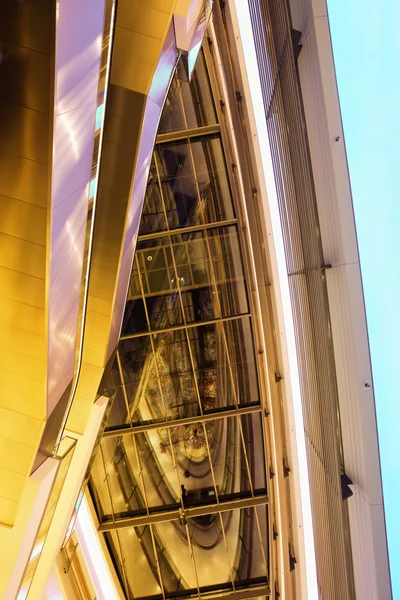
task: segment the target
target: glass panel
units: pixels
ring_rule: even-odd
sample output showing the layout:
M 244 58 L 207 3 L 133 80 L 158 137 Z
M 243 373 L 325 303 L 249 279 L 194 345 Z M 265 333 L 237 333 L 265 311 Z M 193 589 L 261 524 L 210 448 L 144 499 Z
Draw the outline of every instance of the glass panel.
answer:
M 242 585 L 250 585 L 255 578 L 261 578 L 266 581 L 267 573 L 257 529 L 254 509 L 250 508 L 221 513 L 221 519 L 217 513 L 188 519 L 188 524 L 195 563 L 200 589 L 219 584 L 222 589 L 231 589 L 231 578 L 236 582 L 241 581 Z M 227 545 L 226 550 L 224 540 L 224 532 Z M 208 552 L 211 547 L 213 552 Z
M 245 414 L 240 417 L 242 433 L 243 435 L 241 449 L 241 490 L 250 491 L 252 486 L 254 493 L 266 489 L 266 480 L 265 459 L 261 418 L 259 413 Z M 250 477 L 251 483 L 251 487 L 249 479 Z
M 211 135 L 198 138 L 194 138 L 191 142 L 191 146 L 198 184 L 200 199 L 200 207 L 202 214 L 203 222 L 208 223 L 235 218 L 232 201 L 229 182 L 227 176 L 226 165 L 221 142 L 220 137 Z
M 89 483 L 89 487 L 96 509 L 97 514 L 100 521 L 107 520 L 111 520 L 113 514 L 107 482 L 107 477 L 101 452 L 101 451 L 96 453 L 92 466 Z
M 233 564 L 234 566 L 235 580 L 243 582 L 253 579 L 260 578 L 267 578 L 268 570 L 267 568 L 268 562 L 267 548 L 262 546 L 258 532 L 255 508 L 249 508 L 240 510 L 240 518 L 238 526 L 237 541 Z
M 227 174 L 225 161 L 219 136 L 206 136 L 194 138 L 189 142 L 185 140 L 171 143 L 159 144 L 156 150 L 160 173 L 161 181 L 169 228 L 172 229 L 199 224 L 231 219 L 235 217 Z M 193 172 L 192 159 L 195 171 Z
M 172 509 L 180 508 L 180 489 L 174 465 L 171 459 L 171 451 L 168 433 L 166 430 L 152 430 L 146 433 L 140 433 L 135 436 L 141 466 L 145 492 L 145 497 L 148 508 L 153 511 Z
M 189 518 L 183 513 L 178 520 L 120 530 L 106 536 L 128 598 L 180 596 L 185 589 L 188 597 L 197 596 L 197 586 L 201 593 L 233 590 L 232 578 L 237 589 L 266 581 L 268 553 L 268 525 L 266 506 L 212 514 L 212 504 L 266 493 L 266 470 L 261 413 L 254 413 L 190 423 L 191 418 L 251 404 L 259 404 L 258 380 L 253 336 L 249 308 L 240 242 L 236 226 L 202 227 L 235 218 L 228 174 L 220 135 L 206 135 L 157 145 L 153 156 L 139 234 L 166 232 L 159 238 L 138 242 L 131 277 L 122 331 L 124 336 L 138 336 L 118 343 L 122 381 L 115 364 L 109 386 L 117 395 L 107 424 L 112 428 L 131 423 L 142 428 L 136 433 L 103 440 L 92 469 L 91 486 L 100 520 L 146 514 L 208 505 L 209 514 Z M 200 54 L 191 84 L 173 80 L 161 119 L 159 134 L 217 123 L 204 56 Z M 164 427 L 165 419 L 188 419 L 169 428 Z M 197 226 L 198 232 L 181 232 L 181 227 Z M 147 423 L 158 423 L 159 429 L 142 430 Z
M 143 208 L 140 225 L 139 235 L 140 235 L 166 230 L 166 222 L 163 203 L 154 159 L 153 159 L 151 164 L 150 171 Z
M 172 236 L 173 250 L 179 284 L 181 290 L 186 322 L 200 321 L 213 319 L 219 316 L 219 309 L 216 295 L 214 293 L 213 279 L 206 239 L 203 232 L 185 234 Z
M 158 133 L 165 133 L 203 126 L 217 123 L 217 119 L 208 75 L 203 52 L 200 52 L 197 60 L 195 69 L 190 83 L 183 81 L 179 81 L 176 76 L 173 79 L 163 111 L 160 122 Z
M 185 113 L 187 126 L 189 128 L 193 128 L 217 123 L 217 119 L 208 76 L 206 68 L 204 54 L 200 51 L 190 84 L 181 81 L 181 90 Z
M 181 97 L 181 83 L 176 76 L 172 80 L 171 85 L 164 107 L 161 117 L 158 132 L 159 134 L 179 130 L 186 129 L 182 106 Z
M 190 154 L 189 146 L 186 141 L 180 141 L 172 143 L 161 144 L 156 147 L 157 162 L 159 166 L 162 187 L 169 229 L 188 226 L 203 222 L 199 214 L 199 206 L 195 176 L 193 172 Z
M 199 414 L 199 405 L 194 376 L 186 333 L 184 329 L 158 334 L 154 336 L 154 343 L 156 351 L 156 357 L 167 414 L 170 418 L 186 417 Z
M 129 436 L 122 438 L 107 438 L 102 440 L 101 445 L 101 450 L 108 479 L 108 484 L 110 492 L 114 517 L 117 518 L 123 517 L 127 513 L 145 505 L 139 489 L 137 480 L 132 473 L 133 469 L 132 465 L 136 458 L 133 449 L 127 456 L 126 449 L 132 450 L 133 446 Z
M 119 351 L 128 404 L 130 411 L 130 417 L 133 422 L 150 421 L 165 418 L 164 406 L 160 391 L 160 384 L 156 361 L 153 353 L 150 336 L 140 337 L 121 341 L 119 345 Z
M 186 589 L 192 589 L 197 587 L 197 580 L 190 554 L 190 549 L 187 540 L 187 534 L 185 525 L 176 519 L 171 521 L 158 524 L 156 528 L 157 534 L 157 539 L 162 545 L 160 548 L 159 561 L 165 590 L 171 594 L 176 591 Z
M 139 266 L 137 254 L 135 255 L 128 291 L 127 303 L 126 304 L 121 334 L 124 335 L 144 332 L 148 330 L 148 325 L 141 286 L 142 284 L 144 293 L 148 292 L 147 281 L 144 276 L 139 276 Z
M 219 303 L 222 317 L 232 316 L 245 313 L 249 311 L 243 265 L 242 261 L 239 241 L 236 226 L 220 228 L 207 231 L 209 250 L 212 260 L 213 275 L 217 286 Z
M 126 424 L 128 420 L 127 408 L 124 396 L 120 374 L 117 361 L 115 360 L 107 386 L 107 390 L 111 396 L 115 390 L 115 393 L 107 423 L 107 427 L 114 428 L 122 426 Z
M 230 365 L 237 399 L 239 405 L 246 404 L 259 401 L 259 396 L 258 381 L 255 358 L 254 343 L 250 318 L 241 318 L 241 319 L 226 321 L 223 325 L 226 339 Z
M 128 600 L 132 600 L 132 593 L 128 585 L 123 565 L 123 558 L 121 553 L 119 539 L 119 535 L 118 531 L 112 531 L 104 534 L 104 539 L 117 574 L 124 592 L 125 596 Z
M 233 387 L 232 375 L 229 365 L 226 343 L 224 334 L 225 330 L 221 322 L 197 327 L 188 329 L 191 346 L 196 372 L 197 382 L 201 401 L 204 412 L 212 412 L 227 407 L 232 407 L 236 405 L 236 396 Z
M 146 307 L 150 326 L 152 330 L 165 328 L 182 323 L 183 319 L 181 305 L 175 273 L 171 261 L 170 242 L 168 237 L 139 243 L 137 249 L 137 261 L 145 294 Z
M 217 422 L 196 423 L 174 427 L 170 432 L 175 463 L 178 471 L 180 486 L 180 493 L 184 506 L 194 506 L 217 503 L 217 492 L 213 483 L 210 455 L 211 460 L 220 447 L 218 436 L 219 427 Z
M 132 598 L 156 595 L 161 593 L 157 564 L 154 551 L 150 527 L 139 527 L 122 529 L 118 531 L 118 535 L 122 558 L 122 562 L 126 576 L 130 594 Z

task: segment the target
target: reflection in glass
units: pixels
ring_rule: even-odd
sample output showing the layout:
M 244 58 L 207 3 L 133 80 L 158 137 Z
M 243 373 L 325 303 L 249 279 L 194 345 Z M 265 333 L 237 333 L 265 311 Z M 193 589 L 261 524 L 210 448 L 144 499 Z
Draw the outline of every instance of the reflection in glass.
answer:
M 173 79 L 160 123 L 159 134 L 182 131 L 167 141 L 159 139 L 153 154 L 119 345 L 110 385 L 117 392 L 108 423 L 109 430 L 132 426 L 134 433 L 103 439 L 92 469 L 90 487 L 100 521 L 118 520 L 124 517 L 161 518 L 167 510 L 171 520 L 122 529 L 105 535 L 127 598 L 151 597 L 155 600 L 180 596 L 185 591 L 189 598 L 201 593 L 239 590 L 254 583 L 266 583 L 268 559 L 268 522 L 266 506 L 215 512 L 217 504 L 267 495 L 266 462 L 254 340 L 241 246 L 221 136 L 194 129 L 217 122 L 204 55 L 200 54 L 191 84 Z M 254 407 L 258 411 L 227 417 L 223 411 Z M 194 518 L 190 510 L 200 508 L 202 514 Z
M 164 209 L 156 167 L 154 160 L 154 158 L 151 163 L 149 176 L 142 213 L 140 225 L 139 235 L 147 234 L 164 230 L 167 229 Z
M 192 128 L 214 124 L 217 122 L 215 109 L 203 52 L 200 51 L 190 85 L 185 82 L 181 83 L 181 91 L 185 114 L 187 127 Z
M 200 52 L 197 60 L 195 69 L 190 83 L 178 80 L 175 76 L 173 80 L 166 101 L 160 122 L 158 134 L 213 124 L 217 123 L 216 114 L 203 52 Z
M 238 320 L 220 321 L 188 328 L 181 328 L 160 333 L 127 339 L 120 342 L 119 353 L 125 392 L 129 413 L 124 408 L 124 399 L 117 399 L 117 408 L 121 402 L 121 409 L 112 413 L 113 421 L 109 421 L 109 427 L 114 428 L 129 423 L 144 423 L 161 422 L 166 419 L 178 419 L 210 413 L 229 408 L 240 407 L 259 402 L 255 357 L 249 319 L 243 318 Z M 123 420 L 118 423 L 118 414 Z
M 232 590 L 234 585 L 237 589 L 256 583 L 267 583 L 267 571 L 268 549 L 257 533 L 256 518 L 259 517 L 260 526 L 266 526 L 264 515 L 266 508 L 257 507 L 257 514 L 255 508 L 237 510 L 226 513 L 222 518 L 215 514 L 206 514 L 200 517 L 190 518 L 184 523 L 174 520 L 155 525 L 123 529 L 106 534 L 108 543 L 121 580 L 126 576 L 129 597 L 141 598 L 151 596 L 157 598 L 162 597 L 162 591 L 171 598 L 176 595 L 189 597 L 198 590 L 202 593 Z M 140 577 L 136 576 L 139 568 Z
M 167 509 L 175 509 L 215 504 L 230 500 L 266 494 L 266 476 L 263 453 L 263 441 L 261 416 L 259 412 L 237 417 L 222 418 L 193 423 L 177 424 L 168 428 L 152 429 L 132 435 L 102 439 L 101 451 L 97 454 L 92 472 L 92 487 L 100 520 L 106 521 L 111 519 L 113 513 L 115 518 L 145 514 Z
M 206 223 L 210 223 L 235 218 L 230 189 L 220 137 L 212 135 L 185 140 L 158 144 L 156 148 L 156 158 L 169 229 L 173 229 Z

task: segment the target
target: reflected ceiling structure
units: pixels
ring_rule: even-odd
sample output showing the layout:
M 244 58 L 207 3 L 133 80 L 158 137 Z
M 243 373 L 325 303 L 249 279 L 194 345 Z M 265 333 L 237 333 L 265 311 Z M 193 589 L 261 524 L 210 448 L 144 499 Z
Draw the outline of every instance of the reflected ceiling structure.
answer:
M 264 413 L 260 399 L 256 358 L 239 223 L 231 192 L 222 139 L 204 54 L 200 53 L 191 84 L 174 77 L 162 115 L 148 183 L 119 345 L 109 385 L 115 395 L 103 438 L 94 457 L 89 485 L 99 521 L 127 598 L 218 597 L 262 598 L 268 596 L 270 575 L 268 499 Z

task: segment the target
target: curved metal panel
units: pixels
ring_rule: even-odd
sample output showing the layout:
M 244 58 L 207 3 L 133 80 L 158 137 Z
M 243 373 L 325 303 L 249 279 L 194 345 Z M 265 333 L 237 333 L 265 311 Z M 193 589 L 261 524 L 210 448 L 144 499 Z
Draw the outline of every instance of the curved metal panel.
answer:
M 73 377 L 85 236 L 88 199 L 88 185 L 91 177 L 98 84 L 101 56 L 104 13 L 105 6 L 104 1 L 90 0 L 82 4 L 77 0 L 59 2 L 57 15 L 55 68 L 54 117 L 50 230 L 48 300 L 48 354 L 47 411 L 50 415 Z

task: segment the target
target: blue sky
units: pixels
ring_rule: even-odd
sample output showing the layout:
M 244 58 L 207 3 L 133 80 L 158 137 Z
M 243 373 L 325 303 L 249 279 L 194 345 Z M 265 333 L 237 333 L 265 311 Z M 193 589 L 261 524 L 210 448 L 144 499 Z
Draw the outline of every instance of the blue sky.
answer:
M 328 0 L 329 15 L 355 213 L 367 314 L 375 392 L 391 573 L 394 599 L 400 599 L 400 513 L 398 505 L 400 498 L 400 87 L 400 2 L 396 0 Z

